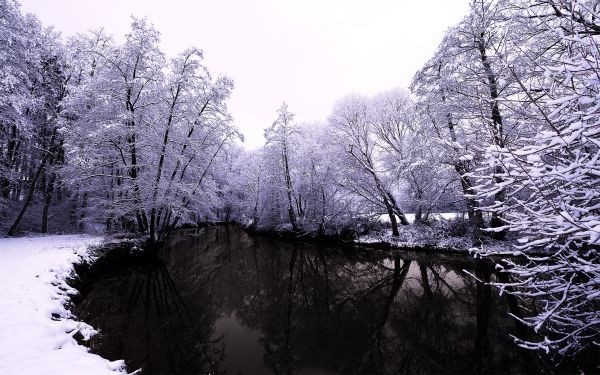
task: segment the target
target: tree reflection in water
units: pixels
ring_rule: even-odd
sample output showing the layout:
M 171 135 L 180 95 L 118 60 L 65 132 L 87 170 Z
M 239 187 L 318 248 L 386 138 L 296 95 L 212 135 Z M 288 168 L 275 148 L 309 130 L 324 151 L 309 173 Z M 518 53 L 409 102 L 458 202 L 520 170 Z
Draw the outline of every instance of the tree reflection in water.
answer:
M 144 373 L 320 373 L 482 374 L 535 372 L 533 362 L 522 355 L 508 335 L 520 333 L 509 315 L 506 299 L 462 271 L 467 268 L 481 280 L 492 281 L 497 277 L 491 269 L 467 257 L 427 255 L 407 252 L 391 257 L 377 253 L 287 242 L 260 236 L 252 236 L 234 227 L 214 227 L 200 230 L 198 234 L 180 233 L 153 260 L 115 276 L 97 281 L 79 308 L 105 334 L 95 341 L 93 350 L 111 359 L 126 358 L 130 371 L 143 366 Z
M 199 290 L 195 295 L 196 301 L 186 301 L 174 282 L 168 269 L 163 261 L 154 254 L 148 254 L 135 258 L 135 263 L 127 267 L 118 267 L 120 272 L 110 272 L 106 277 L 100 276 L 76 310 L 79 316 L 99 329 L 101 334 L 91 339 L 91 350 L 107 358 L 125 358 L 130 372 L 142 367 L 144 374 L 191 373 L 217 373 L 218 365 L 223 356 L 223 337 L 216 337 L 211 323 L 217 319 L 217 313 L 212 306 L 210 294 L 205 290 Z

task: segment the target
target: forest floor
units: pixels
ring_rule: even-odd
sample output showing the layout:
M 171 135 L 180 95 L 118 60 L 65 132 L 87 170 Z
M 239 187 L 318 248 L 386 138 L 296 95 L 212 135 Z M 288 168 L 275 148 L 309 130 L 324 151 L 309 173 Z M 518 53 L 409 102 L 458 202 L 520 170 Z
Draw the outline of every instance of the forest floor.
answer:
M 89 352 L 85 346 L 78 344 L 76 336 L 87 339 L 97 332 L 90 326 L 77 320 L 68 310 L 69 297 L 78 292 L 67 284 L 67 279 L 73 275 L 73 264 L 89 259 L 89 246 L 99 244 L 102 238 L 77 235 L 53 235 L 49 236 L 10 238 L 0 238 L 0 299 L 2 303 L 0 310 L 0 374 L 99 374 L 124 374 L 124 361 L 109 361 Z

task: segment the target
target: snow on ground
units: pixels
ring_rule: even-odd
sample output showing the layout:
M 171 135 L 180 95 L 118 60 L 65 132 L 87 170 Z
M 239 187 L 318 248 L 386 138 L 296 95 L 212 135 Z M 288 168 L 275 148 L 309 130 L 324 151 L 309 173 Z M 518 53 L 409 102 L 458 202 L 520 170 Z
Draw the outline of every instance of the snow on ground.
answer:
M 451 220 L 457 218 L 461 213 L 449 212 L 444 213 L 432 213 L 428 216 L 430 220 L 438 220 L 442 219 L 447 220 Z M 384 223 L 390 223 L 390 218 L 388 214 L 383 214 L 378 217 L 377 221 Z M 406 219 L 410 224 L 414 223 L 415 218 L 415 214 L 405 214 Z
M 433 248 L 440 251 L 461 251 L 467 253 L 476 253 L 480 255 L 487 252 L 504 253 L 515 256 L 520 255 L 514 251 L 511 241 L 494 240 L 490 238 L 485 238 L 485 251 L 480 247 L 473 247 L 472 239 L 467 235 L 456 235 L 447 226 L 447 221 L 460 217 L 461 213 L 448 213 L 434 213 L 429 216 L 431 221 L 430 225 L 417 226 L 413 225 L 398 225 L 399 236 L 394 237 L 390 228 L 381 229 L 358 237 L 354 242 L 363 245 L 385 243 L 397 248 L 415 248 L 424 247 Z M 389 216 L 387 215 L 382 215 L 377 219 L 382 223 L 390 223 Z M 414 223 L 414 214 L 406 214 L 407 219 L 411 224 Z
M 366 235 L 360 236 L 355 242 L 359 244 L 387 243 L 395 247 L 432 247 L 440 250 L 449 249 L 467 252 L 471 245 L 471 240 L 466 237 L 457 237 L 451 236 L 438 228 L 434 228 L 426 226 L 416 227 L 411 225 L 409 226 L 399 226 L 399 237 L 392 236 L 392 230 L 388 229 L 372 232 Z
M 469 238 L 463 237 L 454 237 L 445 232 L 438 225 L 430 226 L 420 226 L 416 227 L 412 225 L 406 226 L 400 225 L 398 229 L 400 233 L 398 237 L 393 237 L 390 229 L 376 231 L 359 237 L 355 242 L 359 244 L 387 243 L 395 247 L 433 247 L 441 250 L 444 249 L 461 250 L 466 252 L 471 246 L 471 242 Z M 461 215 L 460 213 L 449 212 L 445 213 L 430 213 L 429 220 L 441 222 L 455 219 Z M 390 223 L 390 219 L 388 214 L 383 214 L 376 219 L 381 223 Z M 411 225 L 415 220 L 415 214 L 404 214 L 407 220 Z
M 87 246 L 99 243 L 100 239 L 95 237 L 72 235 L 56 235 L 54 236 L 14 238 L 0 238 L 0 374 L 54 374 L 59 375 L 81 374 L 92 375 L 124 373 L 124 361 L 111 362 L 97 355 L 89 353 L 87 348 L 78 344 L 73 337 L 77 332 L 88 338 L 95 333 L 92 327 L 82 322 L 76 321 L 64 305 L 76 291 L 64 282 L 71 274 L 74 263 L 87 258 Z

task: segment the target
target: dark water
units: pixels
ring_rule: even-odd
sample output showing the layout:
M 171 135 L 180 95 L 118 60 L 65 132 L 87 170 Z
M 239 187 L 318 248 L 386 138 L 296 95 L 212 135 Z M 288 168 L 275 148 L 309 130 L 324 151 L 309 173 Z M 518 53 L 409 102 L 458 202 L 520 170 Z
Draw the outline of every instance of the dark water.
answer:
M 513 374 L 542 372 L 538 361 L 519 350 L 511 341 L 509 334 L 519 334 L 519 328 L 508 314 L 509 302 L 462 271 L 466 268 L 483 280 L 494 280 L 492 269 L 475 263 L 469 256 L 444 256 L 406 252 L 399 256 L 390 256 L 374 251 L 344 250 L 312 244 L 299 244 L 250 235 L 234 227 L 212 227 L 192 236 L 181 233 L 156 255 L 130 266 L 121 263 L 88 288 L 78 308 L 79 315 L 103 333 L 91 342 L 93 351 L 111 359 L 126 359 L 129 371 L 142 368 L 144 374 L 252 374 L 275 373 L 316 374 L 352 373 L 451 374 Z

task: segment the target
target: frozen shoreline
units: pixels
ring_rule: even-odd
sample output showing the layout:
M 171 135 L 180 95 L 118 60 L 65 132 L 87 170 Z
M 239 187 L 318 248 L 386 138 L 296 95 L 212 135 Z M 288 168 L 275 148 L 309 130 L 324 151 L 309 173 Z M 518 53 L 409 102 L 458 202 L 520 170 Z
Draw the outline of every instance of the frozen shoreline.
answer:
M 74 337 L 78 332 L 86 339 L 97 332 L 86 323 L 77 321 L 65 306 L 70 300 L 69 296 L 78 293 L 65 282 L 73 274 L 73 264 L 89 258 L 88 247 L 100 243 L 101 238 L 81 235 L 53 235 L 49 236 L 12 238 L 0 238 L 0 297 L 2 301 L 0 314 L 0 374 L 89 374 L 93 375 L 125 374 L 124 361 L 109 361 L 97 355 L 90 353 L 86 347 L 78 344 Z

